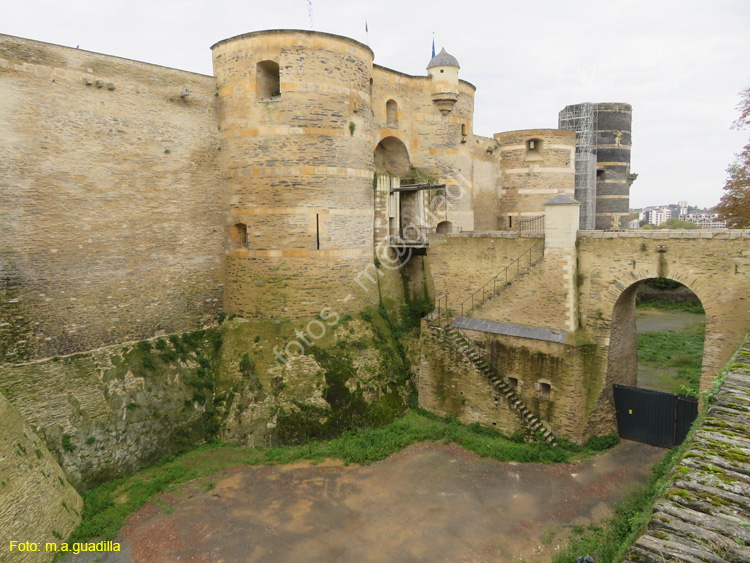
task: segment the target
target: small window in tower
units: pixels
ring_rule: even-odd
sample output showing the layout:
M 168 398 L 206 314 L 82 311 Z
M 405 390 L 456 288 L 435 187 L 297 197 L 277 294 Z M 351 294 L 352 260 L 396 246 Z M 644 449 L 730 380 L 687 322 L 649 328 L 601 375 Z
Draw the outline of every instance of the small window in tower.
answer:
M 596 173 L 597 180 L 601 180 L 604 179 L 605 172 L 606 171 L 602 169 L 598 169 Z
M 234 248 L 239 248 L 247 245 L 247 226 L 242 223 L 238 223 L 230 227 L 230 237 Z
M 542 160 L 542 152 L 543 144 L 542 140 L 538 139 L 530 139 L 526 141 L 526 160 Z
M 444 73 L 444 69 L 440 69 L 440 73 Z
M 551 396 L 551 384 L 542 382 L 539 382 L 539 395 L 541 399 L 550 400 Z
M 274 61 L 268 60 L 257 63 L 256 68 L 256 92 L 258 101 L 270 101 L 276 99 L 281 96 L 280 85 L 280 76 L 279 65 Z
M 386 116 L 387 126 L 393 128 L 398 127 L 398 103 L 392 99 L 387 101 L 386 106 Z

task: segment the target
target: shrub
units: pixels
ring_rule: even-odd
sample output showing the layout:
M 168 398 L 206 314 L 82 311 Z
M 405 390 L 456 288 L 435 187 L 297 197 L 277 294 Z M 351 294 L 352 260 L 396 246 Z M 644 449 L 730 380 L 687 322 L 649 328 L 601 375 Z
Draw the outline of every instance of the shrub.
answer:
M 255 372 L 255 366 L 254 362 L 250 358 L 248 353 L 245 353 L 242 357 L 240 364 L 240 371 L 243 377 L 252 377 Z
M 66 434 L 65 433 L 62 437 L 62 446 L 63 450 L 67 452 L 71 452 L 71 453 L 76 450 L 76 445 L 72 444 L 70 435 Z
M 161 358 L 164 362 L 169 363 L 174 362 L 177 358 L 177 353 L 172 349 L 165 349 L 161 354 Z
M 142 365 L 145 369 L 149 370 L 153 370 L 155 367 L 155 365 L 153 357 L 149 355 L 147 355 L 142 358 Z
M 610 449 L 619 443 L 620 439 L 617 434 L 610 434 L 599 436 L 593 436 L 588 439 L 584 448 L 595 451 L 600 451 Z

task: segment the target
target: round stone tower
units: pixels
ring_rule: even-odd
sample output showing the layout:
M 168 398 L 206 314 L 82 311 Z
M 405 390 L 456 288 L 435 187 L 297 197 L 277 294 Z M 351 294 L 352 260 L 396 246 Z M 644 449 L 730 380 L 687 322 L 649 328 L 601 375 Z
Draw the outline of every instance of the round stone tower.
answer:
M 596 119 L 595 146 L 597 155 L 596 186 L 596 230 L 612 230 L 627 229 L 628 221 L 630 187 L 635 177 L 630 173 L 632 117 L 632 105 L 625 103 L 595 103 Z
M 227 201 L 227 247 L 225 311 L 249 317 L 262 316 L 293 318 L 315 317 L 326 306 L 341 312 L 374 300 L 378 288 L 363 291 L 356 275 L 373 262 L 373 180 L 372 119 L 370 88 L 373 54 L 367 46 L 345 37 L 308 31 L 280 30 L 251 33 L 224 40 L 212 46 L 214 72 L 217 82 L 219 125 L 222 139 L 220 163 Z
M 502 192 L 499 201 L 497 229 L 501 230 L 521 228 L 530 219 L 536 218 L 545 214 L 545 203 L 559 194 L 565 194 L 573 198 L 575 186 L 575 149 L 576 137 L 574 132 L 555 129 L 533 129 L 497 133 L 493 136 L 502 154 L 500 161 Z

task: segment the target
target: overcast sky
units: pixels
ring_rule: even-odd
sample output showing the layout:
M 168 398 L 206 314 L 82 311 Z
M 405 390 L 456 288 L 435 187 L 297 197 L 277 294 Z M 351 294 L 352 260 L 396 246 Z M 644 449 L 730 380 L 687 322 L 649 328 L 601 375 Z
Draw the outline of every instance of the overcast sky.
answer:
M 629 0 L 589 2 L 537 0 L 523 2 L 435 0 L 431 2 L 312 0 L 313 30 L 345 35 L 366 43 L 365 19 L 369 27 L 369 41 L 378 64 L 414 75 L 425 75 L 434 31 L 437 50 L 443 47 L 460 61 L 460 76 L 477 86 L 473 132 L 487 136 L 500 131 L 531 128 L 557 128 L 557 112 L 568 104 L 582 102 L 627 102 L 633 105 L 633 147 L 631 169 L 640 175 L 631 190 L 631 207 L 689 201 L 691 205 L 712 206 L 719 201 L 726 176 L 725 169 L 750 135 L 729 129 L 737 114 L 738 91 L 750 85 L 750 4 L 749 0 L 664 1 Z M 210 0 L 92 1 L 74 0 L 18 0 L 6 2 L 0 18 L 0 33 L 9 34 L 212 75 L 210 46 L 221 39 L 256 30 L 286 28 L 311 29 L 307 0 Z

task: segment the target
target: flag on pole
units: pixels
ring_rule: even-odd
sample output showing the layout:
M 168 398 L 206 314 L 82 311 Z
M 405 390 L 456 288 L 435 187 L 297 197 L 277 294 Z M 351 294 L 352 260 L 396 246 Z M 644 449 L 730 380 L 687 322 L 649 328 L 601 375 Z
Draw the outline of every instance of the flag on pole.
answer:
M 310 23 L 310 29 L 313 29 L 314 26 L 313 21 L 313 13 L 312 0 L 308 0 L 307 5 L 308 3 L 308 12 Z
M 432 58 L 436 57 L 435 48 L 434 33 L 433 31 L 432 49 Z
M 365 24 L 366 38 L 366 43 L 368 47 L 369 45 L 369 32 L 367 20 L 366 20 Z

